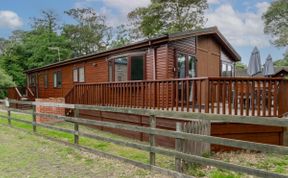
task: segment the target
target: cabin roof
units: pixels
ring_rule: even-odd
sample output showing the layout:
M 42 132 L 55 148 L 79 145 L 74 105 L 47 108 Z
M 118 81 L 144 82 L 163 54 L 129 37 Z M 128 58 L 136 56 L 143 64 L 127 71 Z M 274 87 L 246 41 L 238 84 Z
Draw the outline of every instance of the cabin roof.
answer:
M 215 36 L 216 38 L 219 42 L 234 59 L 236 61 L 240 61 L 241 57 L 227 40 L 220 32 L 217 27 L 211 27 L 207 28 L 189 31 L 163 35 L 133 43 L 126 45 L 122 47 L 116 48 L 111 49 L 83 56 L 77 57 L 70 59 L 58 62 L 41 67 L 32 69 L 25 71 L 27 74 L 56 67 L 59 67 L 64 65 L 71 64 L 84 61 L 101 57 L 105 57 L 105 56 L 118 54 L 122 52 L 127 52 L 125 51 L 130 50 L 147 47 L 154 45 L 160 44 L 166 42 L 174 41 L 194 36 L 211 35 Z

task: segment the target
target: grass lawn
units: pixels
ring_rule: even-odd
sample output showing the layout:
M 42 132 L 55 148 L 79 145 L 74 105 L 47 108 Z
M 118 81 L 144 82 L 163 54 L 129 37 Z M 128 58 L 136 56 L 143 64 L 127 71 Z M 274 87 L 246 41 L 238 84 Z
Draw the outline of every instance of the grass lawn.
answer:
M 28 132 L 19 131 L 14 128 L 10 128 L 6 126 L 0 125 L 0 138 L 1 142 L 0 147 L 0 177 L 33 177 L 37 178 L 42 177 L 114 177 L 165 177 L 163 176 L 153 174 L 146 170 L 141 169 L 125 163 L 114 160 L 107 159 L 85 152 L 57 143 L 48 140 L 34 135 Z
M 208 155 L 208 157 L 225 161 L 240 165 L 262 169 L 288 175 L 288 155 L 282 156 L 284 155 L 267 154 L 259 153 L 245 152 L 219 153 Z M 116 155 L 117 155 L 145 163 L 149 163 L 149 156 L 147 152 L 142 151 L 135 149 L 120 146 L 110 143 L 100 141 L 92 139 L 80 137 L 80 144 L 84 146 L 99 150 Z M 188 174 L 198 177 L 224 178 L 245 177 L 252 177 L 246 175 L 224 170 L 219 169 L 210 166 L 190 165 L 186 172 Z M 50 130 L 45 128 L 37 127 L 37 132 L 43 135 L 55 138 L 72 143 L 73 141 L 73 135 L 66 133 Z M 174 158 L 160 155 L 156 154 L 156 165 L 161 167 L 170 169 L 174 170 L 175 167 L 174 162 Z M 81 132 L 91 133 L 107 137 L 120 139 L 126 140 L 130 140 L 123 137 L 82 126 L 80 126 Z M 32 132 L 32 126 L 27 124 L 12 121 L 12 125 L 15 127 L 25 129 Z M 24 114 L 20 114 L 12 113 L 12 117 L 25 120 L 32 120 L 31 116 Z M 58 123 L 56 124 L 58 127 L 67 128 L 73 130 L 73 124 L 67 123 Z M 141 170 L 140 177 L 144 177 L 148 175 L 148 171 Z M 7 119 L 0 119 L 0 124 L 7 125 Z M 134 177 L 138 175 L 137 170 L 135 173 L 131 173 L 131 175 L 127 175 L 127 177 Z M 77 153 L 74 149 L 65 147 L 65 149 L 73 150 L 73 154 L 68 155 L 73 156 L 74 152 Z M 38 149 L 41 149 L 41 144 L 34 146 Z M 31 143 L 36 137 L 31 134 L 29 136 L 33 137 L 34 139 L 31 139 Z M 121 172 L 117 173 L 118 177 L 121 177 Z M 0 115 L 6 115 L 6 113 L 1 113 L 0 111 Z M 2 167 L 0 163 L 0 170 L 2 173 Z M 82 156 L 79 152 L 77 156 Z M 90 164 L 94 165 L 93 160 Z M 2 158 L 0 154 L 0 160 Z M 75 177 L 79 177 L 76 174 Z M 87 166 L 89 167 L 89 163 Z M 85 166 L 85 160 L 84 163 Z

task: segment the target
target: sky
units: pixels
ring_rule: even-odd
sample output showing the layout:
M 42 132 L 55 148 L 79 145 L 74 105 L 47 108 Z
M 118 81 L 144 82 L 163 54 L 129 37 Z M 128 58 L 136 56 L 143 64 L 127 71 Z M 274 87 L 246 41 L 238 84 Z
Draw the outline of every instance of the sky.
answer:
M 263 33 L 264 24 L 261 18 L 262 14 L 266 11 L 272 0 L 207 0 L 209 7 L 205 13 L 205 17 L 207 20 L 205 24 L 206 27 L 217 26 L 220 31 L 228 40 L 240 55 L 243 63 L 247 64 L 249 60 L 251 52 L 256 45 L 259 48 L 261 56 L 262 63 L 264 63 L 267 56 L 271 53 L 273 60 L 281 59 L 285 50 L 284 48 L 277 48 L 270 44 L 271 37 Z M 115 27 L 119 25 L 127 22 L 127 13 L 135 8 L 149 5 L 150 0 L 46 0 L 0 0 L 1 4 L 0 9 L 0 37 L 8 38 L 12 31 L 18 29 L 29 30 L 31 23 L 31 17 L 35 17 L 40 16 L 42 10 L 48 9 L 57 12 L 60 23 L 73 23 L 72 19 L 63 13 L 66 10 L 79 7 L 91 7 L 97 10 L 101 14 L 106 16 L 108 24 Z

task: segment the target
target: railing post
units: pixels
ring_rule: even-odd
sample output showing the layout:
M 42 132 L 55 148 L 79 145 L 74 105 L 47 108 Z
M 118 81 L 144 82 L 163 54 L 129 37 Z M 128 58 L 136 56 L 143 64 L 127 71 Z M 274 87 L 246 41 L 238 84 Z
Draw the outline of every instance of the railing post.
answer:
M 210 88 L 209 83 L 209 79 L 206 79 L 205 86 L 205 113 L 209 113 L 209 90 Z
M 75 122 L 74 125 L 74 144 L 79 144 L 79 124 Z M 76 108 L 74 110 L 74 117 L 79 117 L 79 110 L 80 109 Z
M 183 162 L 181 158 L 179 158 L 175 157 L 175 161 L 176 171 L 181 172 L 183 172 Z M 175 141 L 176 141 L 175 147 L 176 151 L 182 152 L 183 148 L 183 140 L 178 138 L 177 137 Z M 182 132 L 182 124 L 178 122 L 176 124 L 176 131 L 178 132 Z
M 36 105 L 34 104 L 32 104 L 32 115 L 33 123 L 32 121 L 33 128 L 33 132 L 36 132 L 37 131 L 36 126 L 36 113 L 35 115 L 36 111 Z
M 150 128 L 153 129 L 151 128 L 156 128 L 156 117 L 154 115 L 150 115 L 149 118 Z M 155 163 L 156 157 L 155 152 L 150 151 L 150 165 L 155 165 Z M 155 136 L 154 134 L 150 134 L 149 137 L 150 147 L 156 146 L 155 145 Z

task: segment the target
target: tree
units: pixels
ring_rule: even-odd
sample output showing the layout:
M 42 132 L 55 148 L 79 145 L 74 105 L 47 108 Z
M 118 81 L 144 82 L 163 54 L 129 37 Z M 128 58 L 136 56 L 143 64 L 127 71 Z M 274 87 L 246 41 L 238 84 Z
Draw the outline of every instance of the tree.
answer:
M 276 60 L 274 63 L 275 66 L 280 66 L 278 67 L 284 66 L 288 66 L 288 53 L 287 51 L 284 55 L 284 58 L 279 60 Z
M 57 25 L 58 20 L 58 16 L 54 11 L 50 10 L 43 10 L 41 13 L 41 17 L 33 17 L 32 20 L 33 21 L 32 26 L 33 29 L 41 29 L 46 30 L 51 33 L 55 32 L 58 28 L 58 23 Z
M 135 36 L 141 36 L 150 37 L 161 34 L 177 32 L 185 31 L 199 28 L 203 27 L 205 21 L 204 14 L 204 10 L 208 8 L 207 0 L 152 0 L 150 5 L 147 7 L 143 7 L 137 8 L 128 14 L 128 17 L 134 27 L 134 33 L 141 33 Z
M 58 34 L 57 31 L 56 14 L 53 18 L 53 13 L 49 12 L 43 11 L 41 17 L 37 18 L 33 18 L 32 23 L 32 30 L 28 31 L 14 31 L 7 41 L 3 51 L 4 51 L 0 57 L 0 63 L 5 72 L 12 77 L 14 82 L 19 86 L 24 86 L 26 82 L 26 78 L 24 71 L 32 68 L 39 67 L 53 63 L 58 61 L 58 56 L 57 52 L 49 50 L 49 47 L 59 47 L 60 51 L 60 55 L 61 59 L 65 59 L 71 57 L 71 49 L 69 41 L 63 36 Z
M 279 47 L 287 46 L 288 44 L 288 1 L 286 0 L 274 0 L 276 1 L 272 1 L 271 5 L 262 17 L 264 20 L 265 25 L 264 32 L 268 34 L 271 34 L 274 38 L 273 44 Z
M 7 87 L 11 87 L 15 86 L 15 84 L 12 79 L 12 77 L 10 77 L 7 73 L 6 74 L 4 70 L 0 68 L 0 80 L 1 78 L 0 83 L 0 98 L 2 98 L 3 99 L 6 95 L 6 89 Z
M 129 29 L 126 28 L 125 25 L 121 25 L 117 27 L 114 33 L 114 37 L 115 36 L 110 45 L 110 48 L 116 48 L 121 47 L 127 45 L 130 41 L 131 43 L 131 38 Z
M 272 43 L 277 47 L 287 47 L 288 43 L 288 1 L 286 0 L 273 0 L 271 4 L 267 11 L 263 14 L 262 19 L 263 17 L 265 25 L 264 32 L 267 34 L 271 34 L 274 40 Z M 284 53 L 284 58 L 281 60 L 276 61 L 274 64 L 278 66 L 282 65 L 283 66 L 288 66 L 288 51 L 286 51 L 285 55 Z
M 78 24 L 72 24 L 64 25 L 63 30 L 63 35 L 71 41 L 72 48 L 75 53 L 74 55 L 77 56 L 88 54 L 98 51 L 105 50 L 109 44 L 111 37 L 111 28 L 106 25 L 106 21 L 104 16 L 98 15 L 94 9 L 90 8 L 78 8 L 72 9 L 64 12 L 68 15 L 74 19 Z
M 244 64 L 240 62 L 236 62 L 235 67 L 237 70 L 243 70 L 247 68 L 248 67 Z

